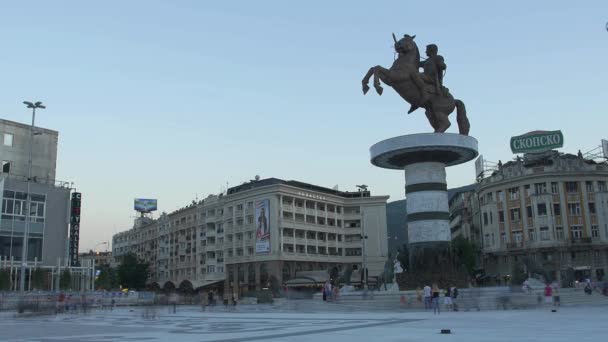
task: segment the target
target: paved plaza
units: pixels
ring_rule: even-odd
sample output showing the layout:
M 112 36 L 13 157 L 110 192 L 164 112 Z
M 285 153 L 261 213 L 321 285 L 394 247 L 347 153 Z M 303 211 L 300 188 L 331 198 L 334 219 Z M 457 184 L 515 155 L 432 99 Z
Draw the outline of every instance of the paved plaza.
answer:
M 608 334 L 608 306 L 562 308 L 556 314 L 547 309 L 468 312 L 443 312 L 438 317 L 429 312 L 373 311 L 368 311 L 345 305 L 301 301 L 297 303 L 280 307 L 263 305 L 240 306 L 234 311 L 227 311 L 221 306 L 202 312 L 198 306 L 178 307 L 175 314 L 167 306 L 152 311 L 141 308 L 118 308 L 111 311 L 98 310 L 85 314 L 66 314 L 25 318 L 16 318 L 5 312 L 0 320 L 0 341 L 14 342 L 21 341 L 43 342 L 70 341 L 102 342 L 113 341 L 292 341 L 514 341 L 527 341 L 597 341 Z M 452 335 L 440 335 L 440 329 L 452 329 Z

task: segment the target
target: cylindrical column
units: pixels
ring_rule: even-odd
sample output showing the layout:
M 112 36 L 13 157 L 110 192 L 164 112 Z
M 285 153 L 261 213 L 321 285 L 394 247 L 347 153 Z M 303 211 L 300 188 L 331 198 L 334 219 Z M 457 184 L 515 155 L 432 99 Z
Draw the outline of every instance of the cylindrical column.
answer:
M 438 162 L 422 162 L 408 165 L 404 167 L 406 185 L 408 238 L 409 244 L 413 247 L 420 244 L 427 245 L 449 242 L 451 239 L 451 235 L 449 227 L 449 212 L 446 179 L 445 164 Z

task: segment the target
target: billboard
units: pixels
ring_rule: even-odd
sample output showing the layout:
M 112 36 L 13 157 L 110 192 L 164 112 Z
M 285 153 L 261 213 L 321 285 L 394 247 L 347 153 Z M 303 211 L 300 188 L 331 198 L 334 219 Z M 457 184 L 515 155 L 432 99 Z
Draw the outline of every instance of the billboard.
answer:
M 520 136 L 511 137 L 510 143 L 511 149 L 514 154 L 521 153 L 538 153 L 548 151 L 557 148 L 563 147 L 564 139 L 562 132 L 558 130 L 556 131 L 538 131 L 530 132 Z
M 158 210 L 157 209 L 157 199 L 146 199 L 136 198 L 134 201 L 134 209 L 139 212 L 143 212 L 146 213 L 154 211 Z
M 256 241 L 255 245 L 256 253 L 270 253 L 270 239 L 269 200 L 267 199 L 255 201 L 255 213 L 256 235 Z

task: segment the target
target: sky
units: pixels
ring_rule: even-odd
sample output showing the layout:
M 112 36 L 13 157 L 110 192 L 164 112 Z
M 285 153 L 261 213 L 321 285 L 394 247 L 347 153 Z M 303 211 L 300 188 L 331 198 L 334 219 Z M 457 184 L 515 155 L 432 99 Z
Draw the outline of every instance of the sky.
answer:
M 486 160 L 503 162 L 514 157 L 509 148 L 509 137 L 535 130 L 563 130 L 565 152 L 588 151 L 606 137 L 608 61 L 608 1 L 310 1 L 25 1 L 0 2 L 0 118 L 27 123 L 32 119 L 22 100 L 43 101 L 48 109 L 37 112 L 37 125 L 59 131 L 57 179 L 73 182 L 83 196 L 80 251 L 87 251 L 133 225 L 133 198 L 157 198 L 160 211 L 168 212 L 261 175 L 354 191 L 357 184 L 367 184 L 374 195 L 390 195 L 389 201 L 404 199 L 404 172 L 373 167 L 369 161 L 369 146 L 394 136 L 432 131 L 421 110 L 406 116 L 409 105 L 387 86 L 382 97 L 371 91 L 363 97 L 360 81 L 369 68 L 378 64 L 389 68 L 394 58 L 391 33 L 415 35 L 421 52 L 427 44 L 436 43 L 448 66 L 444 82 L 454 96 L 465 103 L 471 124 L 470 135 L 478 139 L 480 152 Z M 474 162 L 447 169 L 449 188 L 474 183 Z M 447 132 L 458 132 L 453 114 L 453 126 Z

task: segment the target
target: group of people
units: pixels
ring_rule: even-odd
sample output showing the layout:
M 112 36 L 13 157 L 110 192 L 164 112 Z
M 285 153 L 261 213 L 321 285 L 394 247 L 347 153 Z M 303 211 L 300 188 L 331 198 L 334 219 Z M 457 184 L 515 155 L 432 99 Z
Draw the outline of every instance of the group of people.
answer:
M 323 301 L 332 301 L 337 302 L 339 295 L 339 287 L 337 286 L 333 286 L 328 280 L 324 285 L 322 290 L 323 294 Z
M 441 291 L 436 283 L 431 286 L 425 285 L 423 289 L 424 299 L 424 303 L 425 309 L 432 309 L 435 314 L 440 314 L 441 309 L 440 304 Z M 448 286 L 443 292 L 444 305 L 445 305 L 448 311 L 458 311 L 458 307 L 456 301 L 458 295 L 458 291 L 457 287 L 453 286 Z

